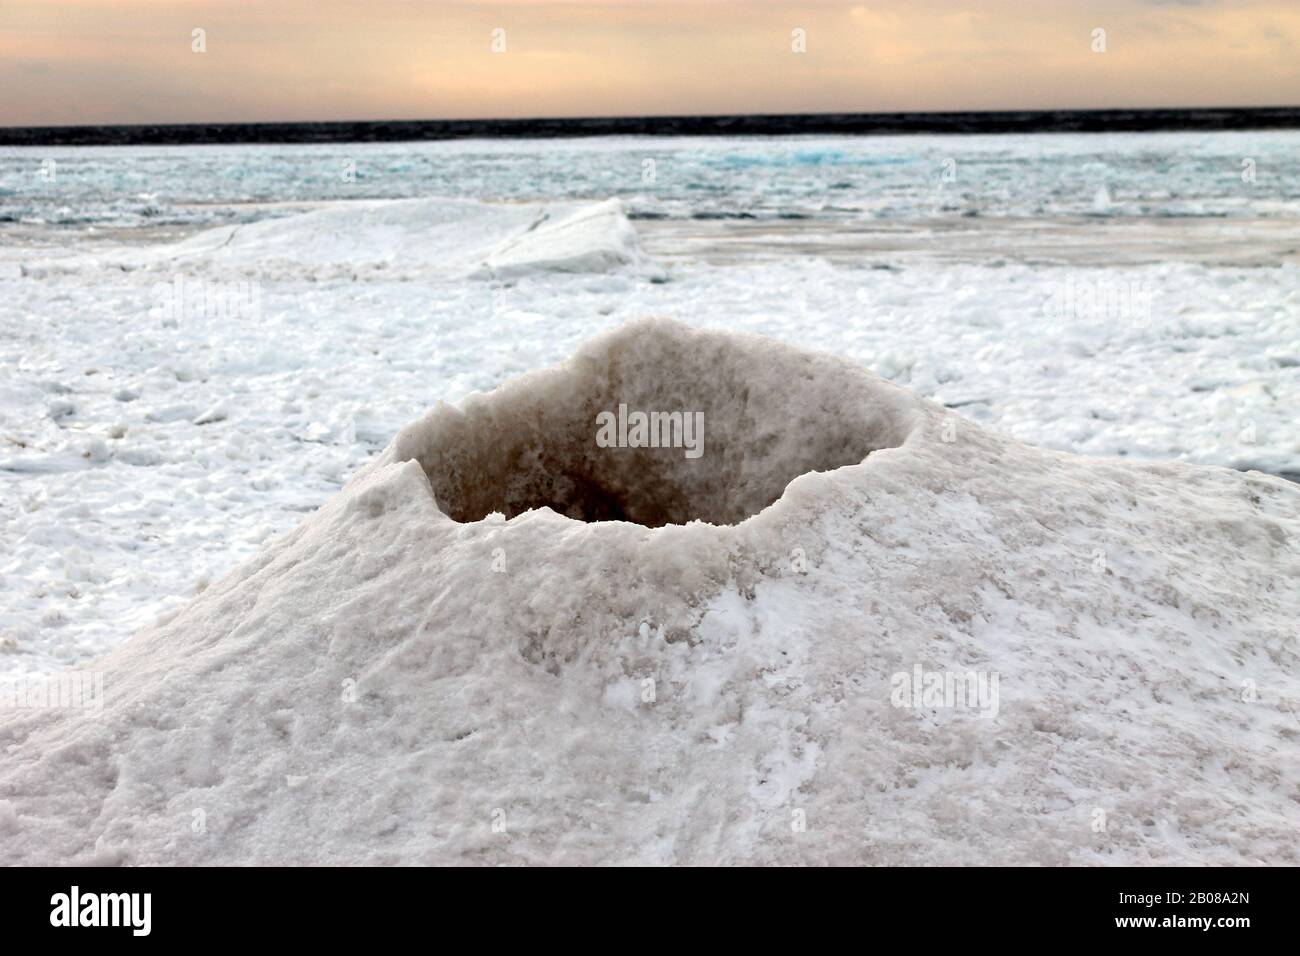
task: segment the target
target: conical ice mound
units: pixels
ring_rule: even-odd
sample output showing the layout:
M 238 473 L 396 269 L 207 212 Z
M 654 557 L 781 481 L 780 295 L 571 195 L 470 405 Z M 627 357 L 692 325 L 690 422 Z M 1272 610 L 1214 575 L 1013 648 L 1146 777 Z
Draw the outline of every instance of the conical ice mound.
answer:
M 1300 603 L 1300 490 L 1277 478 L 1176 464 L 1133 464 L 1041 451 L 979 428 L 848 363 L 762 340 L 646 320 L 601 336 L 567 362 L 427 414 L 322 509 L 168 620 L 140 633 L 91 669 L 103 679 L 103 710 L 54 707 L 0 710 L 0 863 L 1297 863 L 1295 794 L 1300 783 L 1296 610 Z

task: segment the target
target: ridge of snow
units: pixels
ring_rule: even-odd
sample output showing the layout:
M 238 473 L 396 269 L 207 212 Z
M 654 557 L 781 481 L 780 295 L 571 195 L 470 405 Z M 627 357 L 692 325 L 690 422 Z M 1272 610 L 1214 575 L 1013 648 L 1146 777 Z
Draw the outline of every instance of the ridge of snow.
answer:
M 432 275 L 447 278 L 513 278 L 543 272 L 605 272 L 632 266 L 654 271 L 639 249 L 635 233 L 618 198 L 594 202 L 506 203 L 432 198 L 424 199 L 353 201 L 252 223 L 213 228 L 177 242 L 22 263 L 22 274 L 33 276 L 102 268 L 165 270 L 180 267 L 205 273 L 233 272 L 243 276 L 310 275 L 320 279 L 365 273 L 398 276 Z

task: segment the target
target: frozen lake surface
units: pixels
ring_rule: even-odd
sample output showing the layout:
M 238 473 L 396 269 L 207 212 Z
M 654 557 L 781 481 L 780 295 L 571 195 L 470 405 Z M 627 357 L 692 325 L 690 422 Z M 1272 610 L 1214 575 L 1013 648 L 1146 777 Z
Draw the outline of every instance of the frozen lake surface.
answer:
M 1098 456 L 1185 461 L 1300 477 L 1300 134 L 1274 133 L 582 141 L 292 147 L 101 148 L 0 150 L 0 674 L 41 673 L 88 660 L 191 597 L 328 499 L 404 425 L 430 407 L 559 360 L 595 333 L 644 315 L 668 316 L 695 326 L 752 331 L 853 360 L 988 427 L 1041 447 Z

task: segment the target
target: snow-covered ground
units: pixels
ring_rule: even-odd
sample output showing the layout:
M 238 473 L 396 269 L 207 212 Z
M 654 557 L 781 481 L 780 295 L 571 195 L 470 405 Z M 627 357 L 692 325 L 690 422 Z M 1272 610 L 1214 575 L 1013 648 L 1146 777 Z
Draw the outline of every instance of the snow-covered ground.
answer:
M 1045 448 L 1135 459 L 1177 460 L 1300 476 L 1300 135 L 1272 134 L 656 141 L 171 149 L 0 151 L 0 675 L 53 671 L 103 653 L 208 585 L 322 505 L 406 423 L 440 400 L 453 401 L 564 357 L 596 332 L 650 314 L 701 326 L 752 331 L 852 360 L 997 431 Z
M 1300 487 L 1274 476 L 1183 464 L 1121 461 L 1037 449 L 977 425 L 849 362 L 759 338 L 645 319 L 598 337 L 567 361 L 414 420 L 338 494 L 158 626 L 147 628 L 74 677 L 25 682 L 22 702 L 0 720 L 0 864 L 960 864 L 1295 865 L 1299 660 L 1293 629 L 1300 596 Z M 698 415 L 697 441 L 601 442 L 594 425 L 614 407 Z

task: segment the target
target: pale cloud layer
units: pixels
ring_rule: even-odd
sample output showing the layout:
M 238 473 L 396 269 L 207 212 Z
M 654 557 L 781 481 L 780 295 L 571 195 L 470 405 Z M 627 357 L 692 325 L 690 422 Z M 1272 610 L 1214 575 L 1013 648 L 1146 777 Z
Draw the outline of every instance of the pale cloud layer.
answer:
M 1300 104 L 1300 5 L 1293 0 L 1097 0 L 982 0 L 958 5 L 930 0 L 885 0 L 863 3 L 720 0 L 682 4 L 662 0 L 504 3 L 312 0 L 5 0 L 0 7 L 0 124 L 443 118 L 724 113 Z M 207 53 L 191 52 L 192 29 L 205 29 Z M 1106 53 L 1093 53 L 1093 30 L 1105 29 Z M 505 52 L 491 51 L 495 29 L 505 30 Z M 806 35 L 806 53 L 792 52 L 796 28 Z

